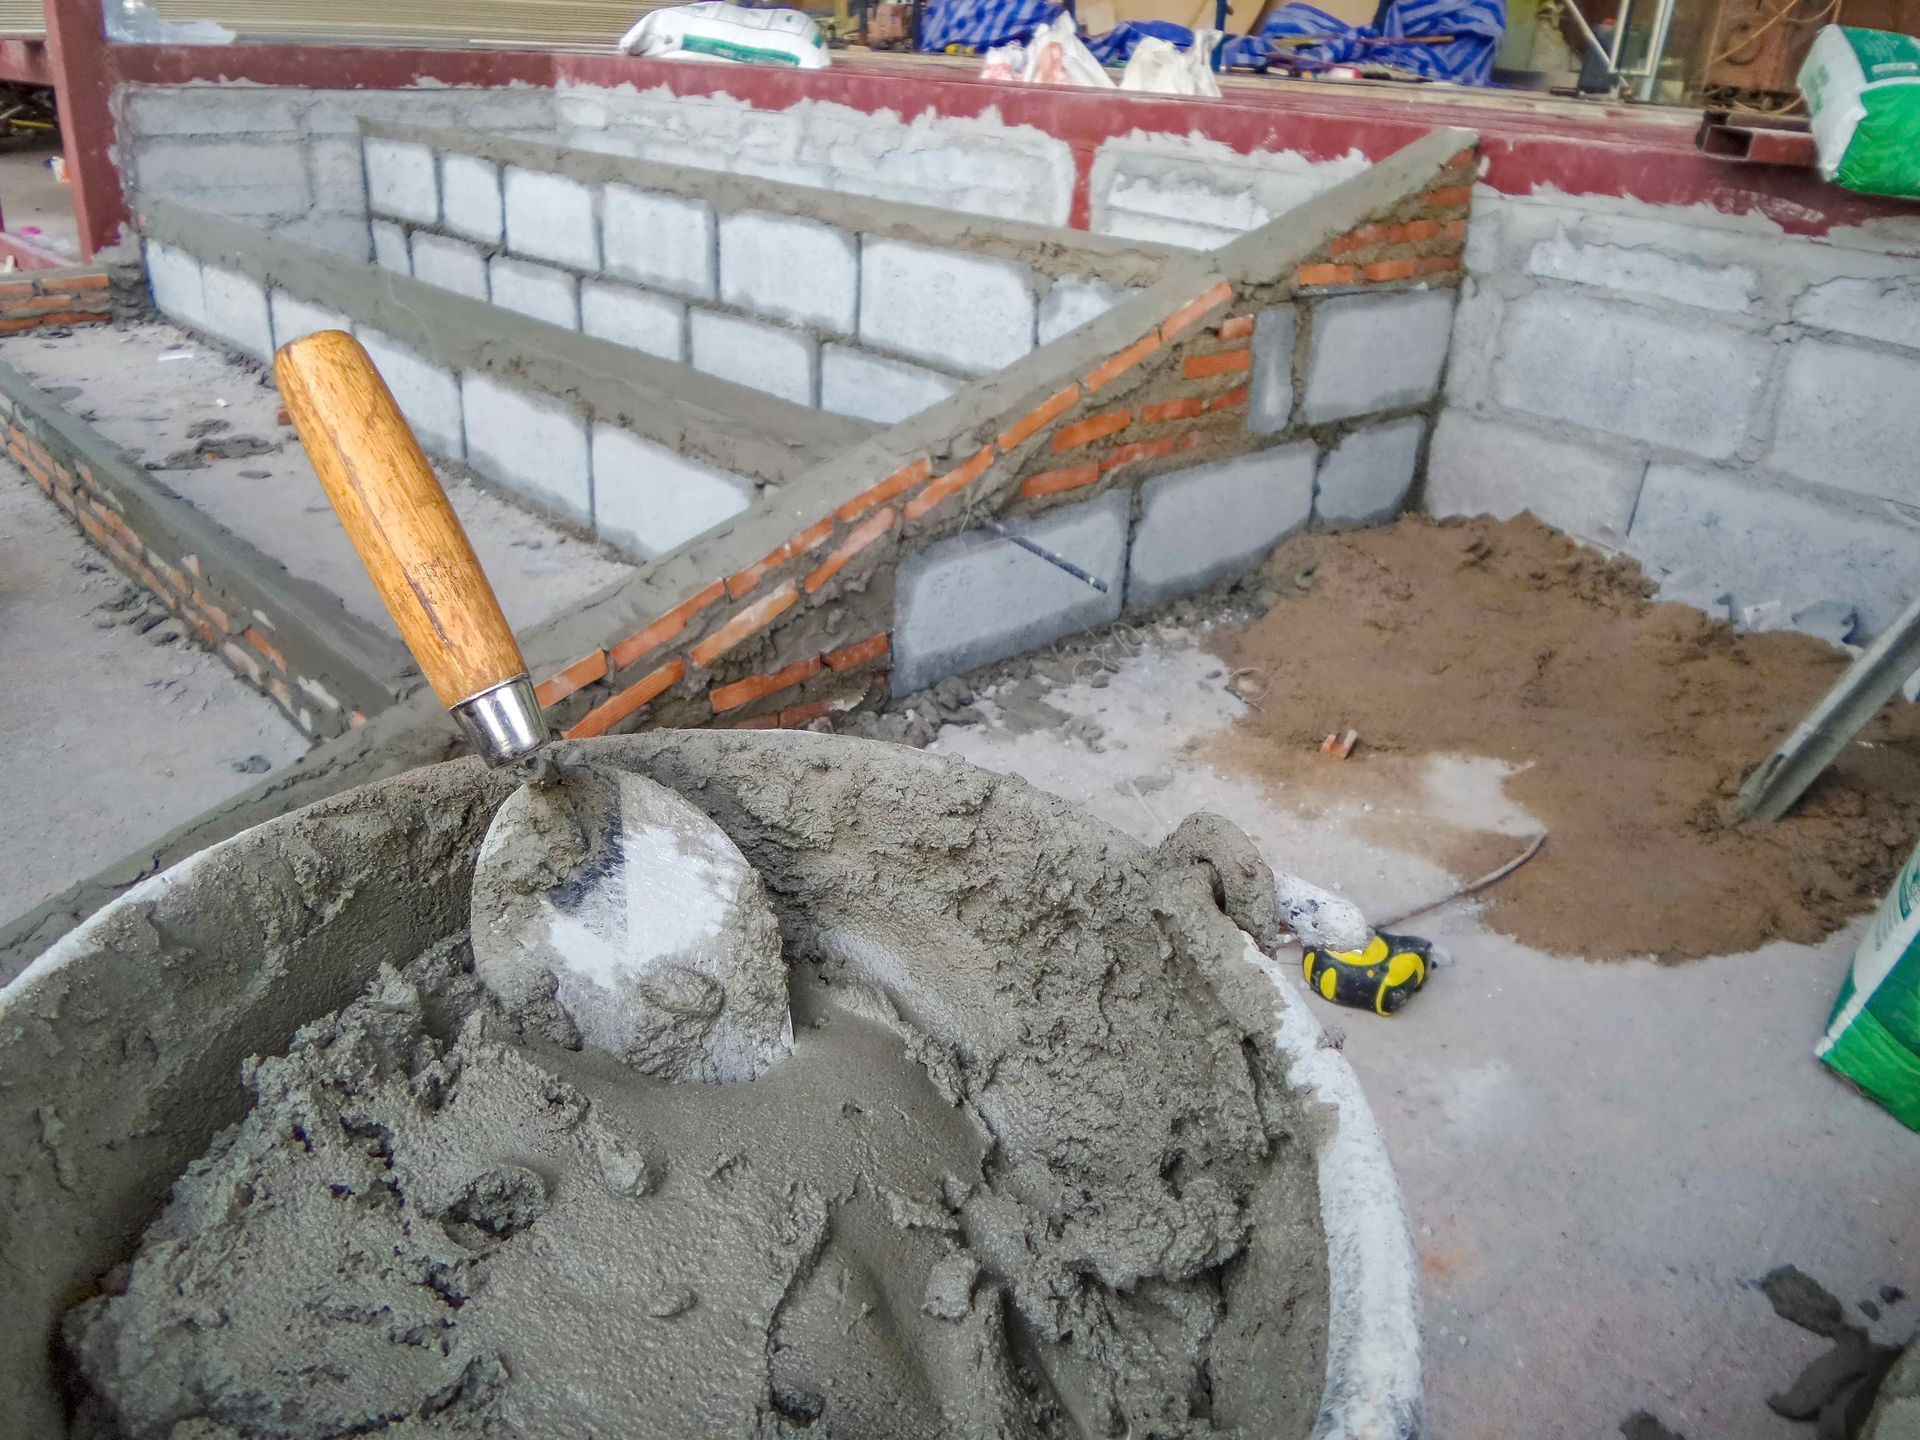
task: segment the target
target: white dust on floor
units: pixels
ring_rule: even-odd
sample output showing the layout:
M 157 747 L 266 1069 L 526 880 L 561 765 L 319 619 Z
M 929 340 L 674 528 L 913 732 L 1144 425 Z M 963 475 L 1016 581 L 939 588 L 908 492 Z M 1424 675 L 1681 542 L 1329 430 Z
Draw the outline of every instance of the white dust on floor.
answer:
M 27 335 L 0 341 L 0 355 L 139 460 L 164 465 L 175 453 L 249 436 L 272 447 L 267 453 L 223 458 L 196 469 L 157 468 L 154 478 L 298 576 L 336 594 L 351 612 L 391 635 L 395 630 L 333 512 L 292 428 L 275 423 L 281 400 L 263 374 L 167 323 L 154 321 L 117 328 L 79 330 L 56 339 Z M 513 627 L 521 633 L 629 575 L 632 565 L 609 550 L 566 531 L 441 466 L 442 480 Z M 216 435 L 195 435 L 195 426 L 223 426 Z
M 0 460 L 0 752 L 0 919 L 8 919 L 255 782 L 259 773 L 302 755 L 307 743 L 268 699 L 246 688 L 206 651 L 181 639 L 162 646 L 136 631 L 144 601 L 15 465 Z
M 1455 904 L 1402 927 L 1442 942 L 1455 959 L 1402 1014 L 1389 1020 L 1309 1001 L 1324 1024 L 1338 1031 L 1386 1135 L 1409 1210 L 1423 1274 L 1428 1434 L 1439 1440 L 1602 1440 L 1643 1407 L 1691 1439 L 1807 1436 L 1765 1407 L 1827 1345 L 1775 1317 L 1755 1284 L 1769 1269 L 1792 1262 L 1829 1286 L 1880 1341 L 1903 1341 L 1920 1322 L 1914 1301 L 1888 1307 L 1877 1323 L 1853 1306 L 1887 1283 L 1920 1295 L 1920 1139 L 1827 1073 L 1810 1057 L 1861 926 L 1812 947 L 1788 945 L 1672 967 L 1551 957 L 1492 932 L 1471 902 Z M 991 696 L 978 704 L 989 724 L 944 728 L 934 748 L 1032 780 L 1144 841 L 1155 841 L 1190 811 L 1211 808 L 1244 828 L 1273 864 L 1340 891 L 1375 916 L 1450 890 L 1455 881 L 1415 852 L 1434 816 L 1520 837 L 1537 827 L 1499 792 L 1499 766 L 1482 760 L 1432 762 L 1388 832 L 1367 815 L 1369 834 L 1404 834 L 1406 855 L 1350 835 L 1356 814 L 1297 804 L 1287 792 L 1209 765 L 1203 747 L 1242 711 L 1221 665 L 1189 634 L 1164 629 L 1134 658 L 1132 633 L 1122 626 L 1109 636 L 1115 670 L 1102 688 L 1073 684 L 1044 697 L 1070 718 L 1047 728 L 1021 728 L 1034 709 L 1012 697 L 1013 727 Z M 1105 731 L 1093 750 L 1084 737 L 1089 719 Z

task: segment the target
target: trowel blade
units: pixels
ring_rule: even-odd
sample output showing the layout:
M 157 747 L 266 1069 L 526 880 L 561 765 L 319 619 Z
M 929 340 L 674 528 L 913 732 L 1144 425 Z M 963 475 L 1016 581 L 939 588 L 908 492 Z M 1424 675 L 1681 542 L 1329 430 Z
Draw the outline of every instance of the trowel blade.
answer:
M 722 829 L 680 795 L 641 776 L 608 767 L 576 763 L 546 765 L 544 775 L 515 792 L 498 811 L 480 848 L 472 891 L 471 932 L 477 974 L 490 991 L 523 1022 L 563 1042 L 608 1051 L 645 1073 L 669 1079 L 721 1083 L 751 1080 L 792 1049 L 787 977 L 776 916 L 758 874 Z

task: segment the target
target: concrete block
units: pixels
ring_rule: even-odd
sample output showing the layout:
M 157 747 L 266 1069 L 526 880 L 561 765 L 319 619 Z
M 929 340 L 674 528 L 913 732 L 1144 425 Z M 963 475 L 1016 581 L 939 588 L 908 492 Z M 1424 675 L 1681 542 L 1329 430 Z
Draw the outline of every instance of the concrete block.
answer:
M 1920 280 L 1840 278 L 1811 286 L 1792 303 L 1792 318 L 1802 324 L 1911 348 L 1920 348 Z
M 1649 248 L 1575 242 L 1562 232 L 1533 246 L 1525 267 L 1533 274 L 1600 288 L 1654 296 L 1680 304 L 1730 313 L 1751 312 L 1760 287 L 1759 275 L 1749 266 L 1735 263 L 1708 265 Z
M 817 341 L 803 333 L 726 314 L 694 308 L 689 317 L 690 360 L 694 368 L 769 393 L 799 405 L 812 406 L 817 402 Z
M 311 334 L 325 330 L 352 331 L 351 321 L 344 314 L 301 300 L 285 290 L 274 290 L 270 297 L 270 313 L 275 349 Z
M 1242 154 L 1194 135 L 1147 136 L 1137 133 L 1104 141 L 1096 153 L 1090 176 L 1093 228 L 1101 233 L 1209 250 L 1268 222 L 1368 166 L 1358 152 L 1330 161 L 1312 161 L 1293 151 Z
M 593 520 L 595 532 L 649 560 L 668 553 L 748 508 L 755 487 L 744 478 L 680 455 L 665 447 L 604 423 L 596 423 L 592 431 Z
M 273 347 L 271 322 L 266 292 L 263 286 L 246 275 L 206 265 L 202 269 L 205 311 L 204 326 L 206 331 L 254 358 L 264 360 L 271 357 Z
M 1804 339 L 1792 347 L 1779 394 L 1773 465 L 1799 478 L 1909 504 L 1920 503 L 1920 356 L 1882 353 L 1851 345 Z
M 410 251 L 412 274 L 417 280 L 485 302 L 489 297 L 487 262 L 479 247 L 471 243 L 428 232 L 422 231 L 411 234 Z
M 860 336 L 864 342 L 959 373 L 978 374 L 1000 369 L 1029 353 L 1035 346 L 1037 310 L 1029 268 L 1014 262 L 896 240 L 865 237 L 862 254 Z
M 1454 302 L 1452 291 L 1440 290 L 1338 297 L 1313 306 L 1310 358 L 1301 410 L 1304 421 L 1315 424 L 1425 402 L 1437 392 L 1448 349 Z
M 368 211 L 363 149 L 358 138 L 341 137 L 326 139 L 310 139 L 305 147 L 313 206 L 319 210 L 364 219 Z
M 820 363 L 821 409 L 882 424 L 893 424 L 932 406 L 961 388 L 963 381 L 907 363 L 877 356 L 848 345 L 828 343 L 822 347 Z
M 1254 434 L 1273 434 L 1284 430 L 1291 421 L 1294 403 L 1294 377 L 1293 368 L 1298 316 L 1294 305 L 1280 305 L 1258 313 L 1252 343 L 1252 368 L 1249 388 L 1247 429 Z
M 1312 443 L 1295 443 L 1156 477 L 1141 487 L 1142 511 L 1132 541 L 1126 602 L 1129 612 L 1151 611 L 1184 594 L 1207 588 L 1257 566 L 1277 542 L 1305 526 L 1312 515 L 1317 449 Z
M 607 272 L 695 299 L 713 299 L 716 294 L 716 229 L 713 208 L 704 201 L 609 184 L 604 195 Z
M 468 463 L 479 473 L 561 515 L 584 524 L 592 522 L 592 495 L 588 425 L 585 416 L 557 399 L 500 382 L 489 375 L 470 372 L 462 376 Z
M 725 215 L 719 222 L 719 288 L 721 300 L 743 309 L 844 335 L 853 334 L 858 306 L 859 262 L 856 236 L 828 225 L 788 216 L 748 211 Z
M 207 142 L 188 140 L 153 140 L 140 148 L 133 164 L 136 191 L 143 196 L 170 199 L 202 209 L 244 217 L 289 217 L 304 214 L 313 204 L 303 146 L 297 139 Z
M 1414 479 L 1427 421 L 1418 415 L 1356 430 L 1343 437 L 1322 461 L 1316 483 L 1315 518 L 1325 525 L 1378 524 L 1399 515 Z
M 600 269 L 601 251 L 594 190 L 570 177 L 507 167 L 503 183 L 506 247 L 517 255 L 544 260 L 590 272 Z
M 278 237 L 332 252 L 359 264 L 367 264 L 371 258 L 372 240 L 369 223 L 364 214 L 350 215 L 314 212 L 298 219 L 280 222 L 274 226 L 274 234 Z
M 397 224 L 382 220 L 373 220 L 370 227 L 372 237 L 374 262 L 378 267 L 404 274 L 411 274 L 410 250 L 407 231 Z
M 1108 624 L 1118 617 L 1124 588 L 1129 496 L 1117 491 L 1084 503 L 1056 509 L 1039 518 L 1010 525 L 1011 530 L 1059 554 L 1107 582 L 1104 595 L 1015 544 L 981 530 L 969 531 L 901 559 L 896 580 L 891 682 L 894 695 L 910 694 L 948 676 L 1051 643 L 1066 635 Z
M 1623 547 L 1646 470 L 1646 461 L 1620 448 L 1609 450 L 1588 443 L 1556 439 L 1529 428 L 1482 419 L 1451 408 L 1442 411 L 1429 451 L 1424 495 L 1426 511 L 1436 516 L 1487 515 L 1504 520 L 1525 512 L 1575 537 L 1613 549 Z
M 488 266 L 492 301 L 494 305 L 569 329 L 579 329 L 579 280 L 570 272 L 501 255 L 494 257 Z
M 444 228 L 489 247 L 501 245 L 504 235 L 504 210 L 499 166 L 493 162 L 470 156 L 448 153 L 441 159 L 441 185 Z
M 426 449 L 442 457 L 457 461 L 465 455 L 460 384 L 455 376 L 381 333 L 361 326 L 354 330 L 394 397 L 395 401 Z
M 436 224 L 441 216 L 434 152 L 425 144 L 368 137 L 364 143 L 368 204 L 373 214 L 429 225 Z
M 198 328 L 204 323 L 205 309 L 201 264 L 193 255 L 149 239 L 143 248 L 148 281 L 156 308 L 169 317 L 189 327 Z
M 1772 357 L 1771 341 L 1702 320 L 1684 320 L 1628 305 L 1540 290 L 1509 307 L 1505 345 L 1496 360 L 1495 396 L 1505 406 L 1572 422 L 1608 434 L 1633 437 L 1715 459 L 1730 458 L 1752 434 Z
M 1066 276 L 1056 279 L 1039 302 L 1037 313 L 1037 344 L 1044 346 L 1096 319 L 1135 291 L 1120 291 L 1101 279 Z
M 252 134 L 295 135 L 302 131 L 303 91 L 267 87 L 147 86 L 128 87 L 122 113 L 126 128 L 135 136 L 202 136 Z
M 1883 502 L 1846 502 L 1761 484 L 1739 473 L 1657 463 L 1650 466 L 1628 536 L 1628 551 L 1647 564 L 1703 576 L 1713 589 L 1730 593 L 1735 614 L 1776 601 L 1788 615 L 1828 599 L 1851 605 L 1858 611 L 1863 638 L 1870 638 L 1894 620 L 1920 588 L 1920 526 L 1911 515 Z
M 586 334 L 682 364 L 686 359 L 687 306 L 684 302 L 628 286 L 590 280 L 582 285 L 580 301 L 582 329 Z

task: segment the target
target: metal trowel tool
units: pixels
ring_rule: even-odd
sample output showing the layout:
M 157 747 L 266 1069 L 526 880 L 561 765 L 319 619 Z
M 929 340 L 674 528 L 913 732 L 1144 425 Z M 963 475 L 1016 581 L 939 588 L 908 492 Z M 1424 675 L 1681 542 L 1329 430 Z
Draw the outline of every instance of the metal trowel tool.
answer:
M 731 1082 L 753 1079 L 793 1047 L 786 972 L 775 913 L 756 871 L 722 830 L 683 797 L 639 775 L 593 761 L 591 741 L 556 748 L 517 643 L 461 525 L 421 448 L 365 350 L 346 333 L 328 330 L 291 343 L 278 353 L 274 366 L 283 398 L 325 490 L 411 653 L 444 706 L 488 766 L 517 766 L 528 781 L 500 807 L 479 850 L 472 890 L 471 931 L 476 970 L 484 984 L 523 1023 L 564 1042 L 609 1051 L 645 1073 L 675 1080 Z

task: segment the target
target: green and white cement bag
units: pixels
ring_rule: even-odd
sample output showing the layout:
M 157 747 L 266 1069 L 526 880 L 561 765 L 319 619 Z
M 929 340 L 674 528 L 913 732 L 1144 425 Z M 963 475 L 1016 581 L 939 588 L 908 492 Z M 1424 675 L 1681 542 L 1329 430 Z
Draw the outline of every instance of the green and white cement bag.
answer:
M 1797 78 L 1808 105 L 1821 173 L 1828 179 L 1858 192 L 1920 199 L 1920 41 L 1911 36 L 1831 24 L 1819 32 Z
M 1874 1099 L 1909 1127 L 1920 1131 L 1920 852 L 1918 848 L 1899 874 L 1894 887 L 1878 909 L 1854 959 L 1815 1055 Z

